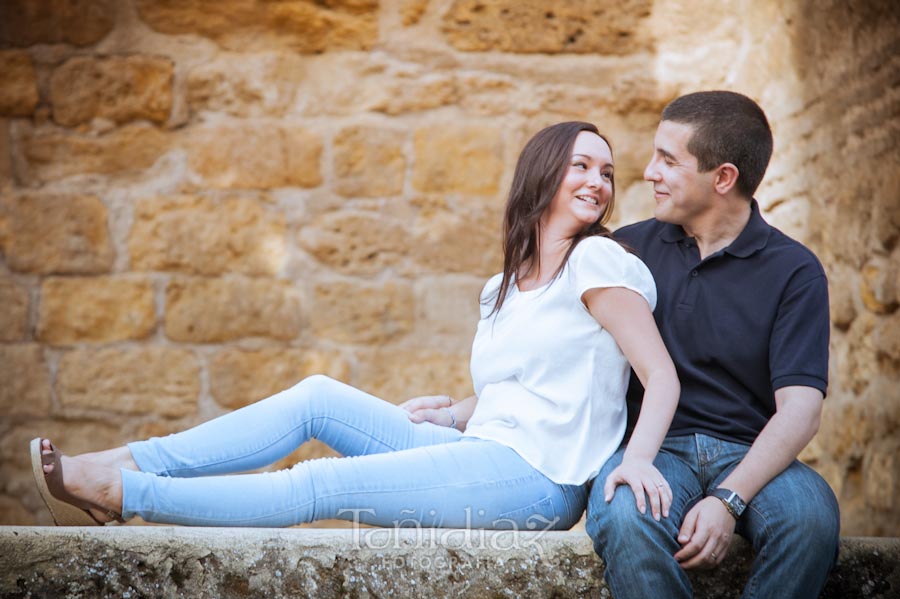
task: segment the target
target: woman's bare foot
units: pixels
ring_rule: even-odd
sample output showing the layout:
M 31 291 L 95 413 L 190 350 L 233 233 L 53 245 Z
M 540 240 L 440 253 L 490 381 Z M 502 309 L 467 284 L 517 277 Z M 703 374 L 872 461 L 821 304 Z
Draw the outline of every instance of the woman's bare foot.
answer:
M 63 456 L 59 459 L 63 469 L 63 485 L 66 491 L 80 499 L 97 505 L 100 509 L 90 509 L 91 514 L 99 521 L 106 522 L 113 520 L 109 513 L 121 514 L 122 508 L 122 484 L 121 475 L 118 469 L 96 464 L 77 458 Z M 44 438 L 41 442 L 41 454 L 53 454 L 50 441 Z M 43 471 L 47 474 L 53 471 L 54 465 L 43 465 Z
M 73 458 L 111 468 L 123 468 L 139 472 L 139 468 L 134 460 L 129 448 L 125 445 L 117 448 L 95 452 L 80 454 Z

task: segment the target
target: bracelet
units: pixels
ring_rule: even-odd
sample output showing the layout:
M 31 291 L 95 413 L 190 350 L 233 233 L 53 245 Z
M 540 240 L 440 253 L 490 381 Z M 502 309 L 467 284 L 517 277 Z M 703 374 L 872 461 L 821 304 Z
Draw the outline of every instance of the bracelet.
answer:
M 457 422 L 455 417 L 451 409 L 447 407 L 445 407 L 440 409 L 444 410 L 450 415 L 451 419 L 451 423 L 449 426 L 449 428 L 457 429 Z

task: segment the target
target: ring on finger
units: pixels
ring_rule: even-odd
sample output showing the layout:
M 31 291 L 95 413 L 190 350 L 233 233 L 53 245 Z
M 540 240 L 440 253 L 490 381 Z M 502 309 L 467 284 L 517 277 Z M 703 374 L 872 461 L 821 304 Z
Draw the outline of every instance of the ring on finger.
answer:
M 717 559 L 717 554 L 714 552 L 712 552 L 711 555 L 712 559 L 715 560 Z

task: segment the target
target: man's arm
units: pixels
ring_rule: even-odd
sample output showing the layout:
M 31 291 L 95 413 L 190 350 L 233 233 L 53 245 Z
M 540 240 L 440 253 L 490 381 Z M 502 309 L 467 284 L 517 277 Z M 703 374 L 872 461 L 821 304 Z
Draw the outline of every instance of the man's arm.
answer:
M 735 491 L 748 505 L 754 496 L 767 484 L 793 462 L 818 431 L 823 403 L 823 393 L 817 389 L 803 386 L 788 386 L 775 391 L 776 412 L 762 430 L 741 462 L 719 486 Z M 735 521 L 721 501 L 714 497 L 707 497 L 692 508 L 685 517 L 678 539 L 683 548 L 674 555 L 684 568 L 707 567 L 720 563 L 727 553 L 735 527 Z

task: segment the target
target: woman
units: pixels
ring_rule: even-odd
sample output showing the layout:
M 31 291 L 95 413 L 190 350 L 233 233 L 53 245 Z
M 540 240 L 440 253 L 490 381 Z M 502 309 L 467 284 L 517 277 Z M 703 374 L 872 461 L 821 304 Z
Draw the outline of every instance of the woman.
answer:
M 584 508 L 588 483 L 620 443 L 625 429 L 624 395 L 629 361 L 645 386 L 644 405 L 622 465 L 608 477 L 607 485 L 630 484 L 643 513 L 646 492 L 654 518 L 667 515 L 672 492 L 652 463 L 673 415 L 679 391 L 676 373 L 652 319 L 656 288 L 646 267 L 612 240 L 603 224 L 612 212 L 614 193 L 613 160 L 609 144 L 590 123 L 569 122 L 547 127 L 530 140 L 519 157 L 506 209 L 504 271 L 488 281 L 481 296 L 482 315 L 473 345 L 471 366 L 476 396 L 440 412 L 449 419 L 445 426 L 422 421 L 426 402 L 408 401 L 405 410 L 323 376 L 313 376 L 276 395 L 183 432 L 73 458 L 64 457 L 45 439 L 31 442 L 36 483 L 58 524 L 91 524 L 137 516 L 149 521 L 189 525 L 232 526 L 287 526 L 324 518 L 341 518 L 371 524 L 439 527 L 567 529 L 579 520 Z M 306 461 L 279 472 L 220 476 L 272 464 L 312 437 L 321 440 L 346 457 Z

